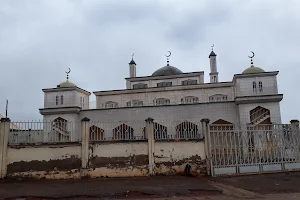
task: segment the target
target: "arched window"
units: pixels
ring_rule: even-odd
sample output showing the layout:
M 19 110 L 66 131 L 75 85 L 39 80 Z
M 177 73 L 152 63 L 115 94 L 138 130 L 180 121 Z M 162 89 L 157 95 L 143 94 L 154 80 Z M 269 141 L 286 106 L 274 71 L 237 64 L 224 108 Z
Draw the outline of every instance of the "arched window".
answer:
M 84 108 L 84 97 L 82 97 L 82 105 Z
M 61 104 L 65 103 L 64 102 L 64 99 L 62 94 L 61 96 Z
M 271 124 L 270 111 L 270 110 L 260 106 L 255 107 L 254 109 L 250 110 L 250 123 L 255 124 Z
M 131 127 L 125 124 L 122 124 L 120 125 L 114 129 L 113 130 L 113 140 L 128 140 L 133 139 L 134 133 L 134 129 Z
M 215 94 L 217 95 L 210 96 L 209 99 L 210 102 L 220 102 L 227 101 L 227 95 L 219 94 Z
M 134 84 L 133 87 L 133 89 L 143 89 L 148 88 L 148 85 L 147 84 L 139 83 L 138 84 Z
M 172 86 L 172 82 L 159 82 L 161 83 L 157 83 L 157 87 L 168 87 Z
M 51 134 L 52 140 L 57 141 L 68 141 L 69 139 L 70 134 L 68 130 L 68 122 L 67 120 L 60 117 L 58 117 L 51 123 L 52 135 Z
M 89 137 L 91 141 L 99 141 L 104 140 L 104 130 L 94 125 L 90 127 L 89 130 Z
M 252 84 L 253 84 L 253 92 L 256 92 L 257 91 L 256 86 L 256 82 L 254 80 Z
M 56 105 L 59 105 L 59 96 L 56 96 Z
M 165 98 L 159 98 L 155 100 L 155 105 L 169 105 L 170 104 L 170 100 Z
M 263 90 L 262 82 L 260 80 L 259 82 L 259 91 L 262 92 Z
M 117 102 L 109 101 L 105 103 L 105 108 L 114 108 L 118 107 L 118 103 Z
M 187 79 L 189 80 L 186 80 L 182 81 L 182 85 L 196 85 L 197 84 L 197 80 Z
M 194 96 L 188 96 L 186 97 L 185 97 L 181 99 L 181 103 L 186 104 L 192 104 L 199 103 L 199 98 Z

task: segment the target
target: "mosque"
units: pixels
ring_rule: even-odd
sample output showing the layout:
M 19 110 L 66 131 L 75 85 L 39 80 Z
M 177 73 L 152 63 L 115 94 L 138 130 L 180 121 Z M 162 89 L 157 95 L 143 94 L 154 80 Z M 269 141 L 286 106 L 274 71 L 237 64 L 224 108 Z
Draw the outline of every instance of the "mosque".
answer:
M 251 65 L 240 73 L 234 74 L 232 80 L 227 82 L 219 82 L 219 74 L 217 68 L 217 56 L 213 50 L 209 55 L 210 72 L 209 74 L 210 80 L 209 84 L 204 82 L 204 71 L 190 72 L 183 72 L 179 69 L 170 65 L 168 58 L 166 66 L 157 69 L 152 75 L 140 77 L 136 75 L 136 71 L 137 65 L 133 58 L 129 63 L 129 77 L 125 78 L 126 82 L 126 89 L 103 91 L 94 91 L 93 93 L 96 97 L 96 109 L 90 109 L 89 100 L 90 92 L 83 89 L 71 82 L 67 74 L 67 80 L 52 88 L 43 89 L 44 95 L 44 108 L 39 109 L 45 121 L 59 121 L 70 122 L 79 121 L 83 118 L 88 117 L 91 121 L 106 122 L 122 122 L 138 120 L 144 120 L 149 117 L 156 121 L 169 120 L 194 122 L 206 118 L 210 120 L 210 123 L 229 124 L 240 127 L 252 124 L 281 124 L 280 102 L 283 98 L 283 94 L 278 94 L 277 77 L 278 71 L 271 71 L 267 72 L 260 68 L 253 65 L 253 60 L 254 54 L 252 51 L 251 61 Z M 169 51 L 167 57 L 171 55 Z

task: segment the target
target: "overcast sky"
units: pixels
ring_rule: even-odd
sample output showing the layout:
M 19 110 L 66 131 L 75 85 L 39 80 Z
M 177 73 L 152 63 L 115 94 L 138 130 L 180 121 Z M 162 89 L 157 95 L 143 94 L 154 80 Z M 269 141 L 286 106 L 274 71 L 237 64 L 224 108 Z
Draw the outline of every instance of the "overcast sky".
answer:
M 147 76 L 166 64 L 165 53 L 169 50 L 173 52 L 169 62 L 184 72 L 205 71 L 205 81 L 209 82 L 209 63 L 208 56 L 211 50 L 210 46 L 214 44 L 217 58 L 220 81 L 231 81 L 234 74 L 240 73 L 251 64 L 248 57 L 250 50 L 255 52 L 254 64 L 268 71 L 279 71 L 278 79 L 279 93 L 285 94 L 281 106 L 282 119 L 285 124 L 295 118 L 300 120 L 299 93 L 300 56 L 298 56 L 300 47 L 300 0 L 294 0 L 183 0 L 41 0 L 0 0 L 0 114 L 5 114 L 5 100 L 9 98 L 9 117 L 13 120 L 29 120 L 42 118 L 38 109 L 43 107 L 43 95 L 42 88 L 53 88 L 65 79 L 65 72 L 70 65 L 72 69 L 70 80 L 80 87 L 91 92 L 101 90 L 124 89 L 126 85 L 124 78 L 129 76 L 128 65 L 133 51 L 137 65 L 137 76 Z M 93 93 L 90 101 L 96 101 Z

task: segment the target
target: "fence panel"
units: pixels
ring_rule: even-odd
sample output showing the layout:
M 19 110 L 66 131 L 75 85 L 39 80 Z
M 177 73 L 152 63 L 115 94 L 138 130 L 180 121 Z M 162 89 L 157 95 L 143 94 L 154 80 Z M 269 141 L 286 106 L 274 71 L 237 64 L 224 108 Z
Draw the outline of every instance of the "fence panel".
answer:
M 161 120 L 159 121 L 154 121 L 154 139 L 157 140 L 180 140 L 199 139 L 203 139 L 202 128 L 200 120 L 189 121 L 181 120 Z
M 90 122 L 89 131 L 89 135 L 90 141 L 127 141 L 144 140 L 148 139 L 146 137 L 145 130 L 146 124 L 145 120 L 139 120 L 137 121 L 120 121 L 104 122 L 92 121 Z
M 81 138 L 80 122 L 56 121 L 29 121 L 27 122 L 11 122 L 11 127 L 9 135 L 9 144 L 13 145 L 26 144 L 52 143 L 73 142 L 80 142 Z
M 269 125 L 248 125 L 245 130 L 238 130 L 232 125 L 209 125 L 209 154 L 212 172 L 212 175 L 238 174 L 249 173 L 260 173 L 276 171 L 295 170 L 300 170 L 300 140 L 299 129 L 292 129 L 290 125 L 277 125 L 271 124 Z

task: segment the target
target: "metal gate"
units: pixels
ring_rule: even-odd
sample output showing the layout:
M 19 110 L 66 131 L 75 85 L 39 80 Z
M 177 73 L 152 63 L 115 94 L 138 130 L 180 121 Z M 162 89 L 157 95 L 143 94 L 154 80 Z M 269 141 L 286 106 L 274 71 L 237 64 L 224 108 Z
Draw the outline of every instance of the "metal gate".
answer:
M 290 124 L 270 125 L 250 125 L 243 129 L 237 129 L 232 125 L 215 125 L 208 125 L 209 159 L 211 170 L 211 175 L 213 176 L 235 174 L 260 173 L 283 171 L 300 170 L 300 135 L 299 128 L 293 128 Z

